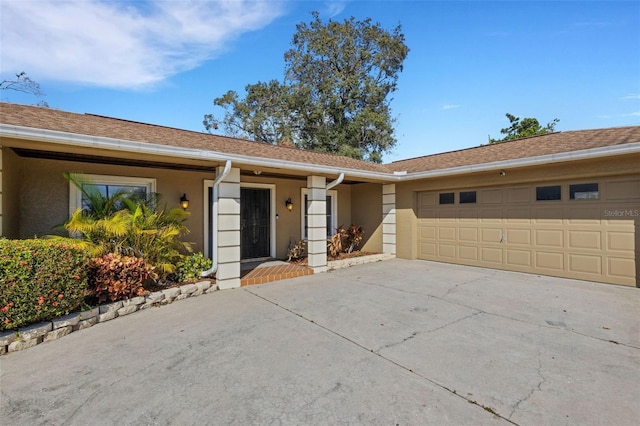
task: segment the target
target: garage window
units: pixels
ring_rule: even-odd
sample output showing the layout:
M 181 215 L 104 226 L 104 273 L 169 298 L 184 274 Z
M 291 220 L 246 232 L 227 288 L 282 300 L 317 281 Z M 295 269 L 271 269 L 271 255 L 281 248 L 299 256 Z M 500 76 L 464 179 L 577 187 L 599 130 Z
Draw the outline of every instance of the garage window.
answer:
M 536 200 L 539 201 L 557 200 L 561 200 L 561 188 L 560 184 L 555 186 L 550 186 L 536 187 Z
M 570 200 L 591 200 L 598 199 L 599 195 L 598 187 L 598 183 L 588 183 L 584 184 L 576 184 L 570 185 Z
M 452 192 L 450 193 L 440 193 L 439 196 L 439 204 L 454 204 L 454 193 Z
M 460 192 L 459 197 L 459 202 L 460 204 L 471 203 L 476 203 L 476 191 L 463 191 L 465 192 Z

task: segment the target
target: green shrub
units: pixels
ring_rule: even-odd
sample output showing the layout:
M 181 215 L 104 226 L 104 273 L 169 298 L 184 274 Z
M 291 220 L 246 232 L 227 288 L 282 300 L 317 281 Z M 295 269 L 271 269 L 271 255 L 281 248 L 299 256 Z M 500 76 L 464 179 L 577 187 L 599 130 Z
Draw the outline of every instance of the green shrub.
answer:
M 195 281 L 200 279 L 200 273 L 211 268 L 212 264 L 211 259 L 204 257 L 202 253 L 195 253 L 188 256 L 182 256 L 176 265 L 176 271 L 172 277 L 178 282 L 182 282 Z
M 75 245 L 51 240 L 14 240 L 0 239 L 0 330 L 13 329 L 65 315 L 79 308 L 83 303 L 87 287 L 87 276 L 86 267 L 89 261 L 89 256 L 87 252 Z
M 123 256 L 118 254 L 110 253 L 101 257 L 91 259 L 89 266 L 88 280 L 89 286 L 89 300 L 99 303 L 112 302 L 123 300 L 138 296 L 144 295 L 146 291 L 143 287 L 144 281 L 150 278 L 153 268 L 142 259 L 130 256 Z

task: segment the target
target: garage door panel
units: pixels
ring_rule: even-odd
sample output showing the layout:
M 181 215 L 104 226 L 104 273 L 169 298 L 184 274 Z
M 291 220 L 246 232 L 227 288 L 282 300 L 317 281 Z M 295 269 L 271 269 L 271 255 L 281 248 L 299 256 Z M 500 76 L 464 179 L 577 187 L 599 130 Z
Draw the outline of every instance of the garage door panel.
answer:
M 535 256 L 535 267 L 545 269 L 556 271 L 564 271 L 564 254 L 558 252 L 536 251 Z
M 522 223 L 528 224 L 532 222 L 530 217 L 531 213 L 528 208 L 515 209 L 511 208 L 506 210 L 505 215 L 505 223 L 510 224 L 524 224 Z
M 502 223 L 502 208 L 481 208 L 481 214 L 480 218 L 482 223 Z
M 440 226 L 438 229 L 438 239 L 440 240 L 444 240 L 455 241 L 456 239 L 456 228 L 454 227 L 444 226 Z
M 420 209 L 419 219 L 424 222 L 429 222 L 433 223 L 436 222 L 437 218 L 436 213 L 437 215 L 437 213 L 436 209 Z
M 438 194 L 436 193 L 426 193 L 422 192 L 424 193 L 420 193 L 418 198 L 419 206 L 422 207 L 437 206 L 438 202 Z
M 503 200 L 503 189 L 488 189 L 480 191 L 479 202 L 483 204 L 502 204 Z
M 602 238 L 601 231 L 572 230 L 568 230 L 568 249 L 587 249 L 600 250 L 602 246 L 601 242 Z
M 512 244 L 518 244 L 530 246 L 532 243 L 532 229 L 507 229 L 506 232 L 507 237 L 506 242 L 511 245 Z
M 561 229 L 535 229 L 535 244 L 538 246 L 557 247 L 559 248 L 564 246 L 564 231 Z
M 436 231 L 437 227 L 433 226 L 421 226 L 420 229 L 420 239 L 423 240 L 435 240 L 436 236 Z
M 437 247 L 438 251 L 438 256 L 442 258 L 455 259 L 456 257 L 456 245 L 452 244 L 448 244 L 438 243 Z
M 459 249 L 459 256 L 461 260 L 476 262 L 480 259 L 478 259 L 478 254 L 479 250 L 477 246 L 460 246 Z
M 481 247 L 481 259 L 483 262 L 497 264 L 503 264 L 503 250 L 500 248 L 485 247 Z
M 507 249 L 507 265 L 518 267 L 523 267 L 530 268 L 532 265 L 532 258 L 531 251 L 527 250 L 523 250 Z
M 569 207 L 564 208 L 564 217 L 568 224 L 584 224 L 599 225 L 601 217 L 601 208 L 599 205 L 587 207 L 573 205 Z M 577 201 L 577 203 L 583 203 L 586 201 Z
M 564 218 L 563 209 L 561 206 L 556 207 L 552 207 L 540 208 L 532 208 L 533 212 L 532 214 L 535 223 L 546 224 L 563 224 L 563 216 Z
M 607 234 L 607 242 L 606 247 L 608 251 L 628 251 L 632 253 L 635 249 L 634 238 L 634 234 L 631 232 L 624 232 L 608 231 Z
M 531 191 L 530 187 L 522 187 L 520 188 L 508 188 L 506 191 L 506 199 L 507 203 L 529 203 L 531 200 Z
M 607 182 L 605 185 L 604 198 L 606 200 L 623 200 L 626 202 L 634 200 L 640 201 L 640 179 L 629 179 L 627 180 L 620 180 Z
M 425 257 L 429 259 L 433 259 L 437 258 L 437 254 L 436 245 L 435 243 L 426 243 L 424 242 L 420 244 L 420 253 L 422 257 Z
M 437 216 L 440 223 L 444 223 L 447 222 L 451 223 L 455 222 L 457 217 L 457 213 L 455 209 L 442 209 L 437 212 Z
M 478 222 L 478 210 L 475 208 L 460 208 L 458 211 L 458 216 L 459 222 L 476 223 Z
M 502 239 L 502 228 L 482 228 L 481 231 L 481 243 L 499 243 Z
M 595 274 L 602 275 L 602 256 L 590 255 L 579 254 L 573 253 L 569 253 L 568 257 L 569 261 L 569 266 L 568 268 L 569 272 L 584 273 Z
M 459 238 L 458 236 L 459 241 L 464 242 L 472 242 L 477 243 L 478 241 L 478 230 L 477 228 L 473 228 L 461 227 L 458 232 L 459 232 Z
M 633 279 L 635 275 L 635 262 L 633 258 L 629 258 L 607 257 L 607 264 L 608 274 L 613 276 L 630 279 Z

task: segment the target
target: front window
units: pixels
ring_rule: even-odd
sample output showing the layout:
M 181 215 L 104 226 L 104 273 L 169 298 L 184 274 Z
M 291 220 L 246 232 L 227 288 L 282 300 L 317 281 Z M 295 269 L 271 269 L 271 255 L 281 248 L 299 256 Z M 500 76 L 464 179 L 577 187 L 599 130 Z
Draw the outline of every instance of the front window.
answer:
M 155 193 L 155 188 L 156 184 L 155 179 L 117 176 L 95 175 L 75 175 L 77 182 L 81 184 L 83 189 L 91 191 L 96 189 L 104 198 L 110 198 L 117 194 L 123 194 L 128 197 L 140 200 L 146 200 L 151 194 Z M 88 208 L 88 201 L 83 192 L 74 183 L 70 183 L 70 204 L 69 202 L 70 215 L 79 208 Z
M 326 210 L 327 238 L 329 238 L 335 233 L 338 226 L 337 223 L 337 191 L 333 190 L 328 190 L 326 197 Z M 303 207 L 302 212 L 302 238 L 306 241 L 308 238 L 308 214 L 307 210 L 308 200 L 308 192 L 306 188 L 302 188 Z

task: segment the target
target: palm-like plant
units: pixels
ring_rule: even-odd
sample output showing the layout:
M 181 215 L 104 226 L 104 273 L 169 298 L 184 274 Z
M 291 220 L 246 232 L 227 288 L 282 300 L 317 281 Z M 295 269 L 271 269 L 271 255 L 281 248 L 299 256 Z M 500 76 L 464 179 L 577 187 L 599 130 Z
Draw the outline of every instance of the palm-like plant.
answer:
M 115 253 L 142 258 L 148 263 L 154 266 L 156 271 L 163 277 L 173 272 L 182 252 L 192 252 L 191 244 L 179 239 L 190 232 L 184 223 L 190 214 L 179 208 L 167 209 L 166 205 L 162 208 L 157 208 L 161 199 L 158 194 L 152 194 L 144 200 L 129 197 L 126 193 L 119 192 L 109 197 L 103 195 L 79 175 L 65 174 L 65 177 L 82 191 L 85 203 L 82 209 L 77 209 L 63 226 L 71 235 L 80 237 L 93 256 L 99 256 L 108 253 Z

